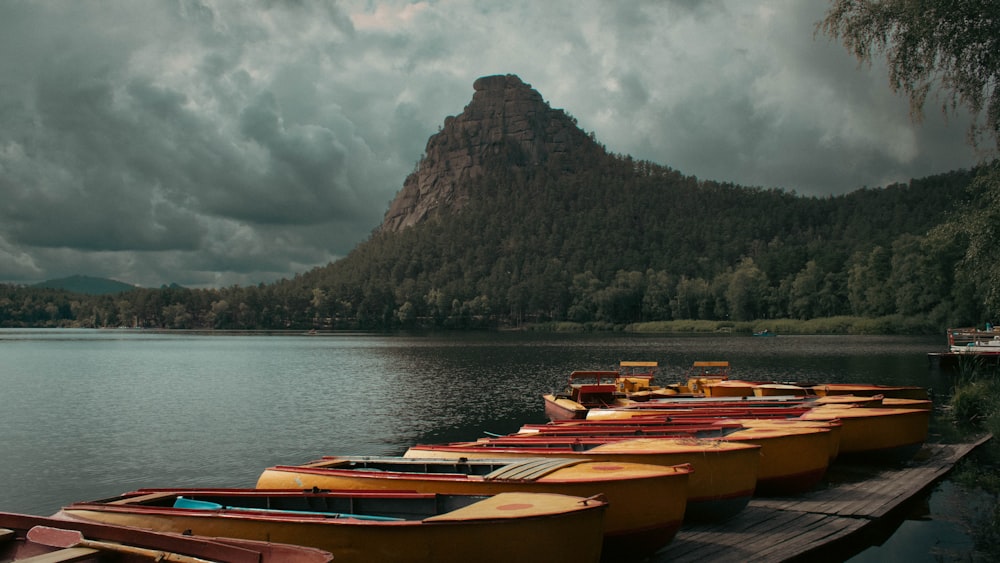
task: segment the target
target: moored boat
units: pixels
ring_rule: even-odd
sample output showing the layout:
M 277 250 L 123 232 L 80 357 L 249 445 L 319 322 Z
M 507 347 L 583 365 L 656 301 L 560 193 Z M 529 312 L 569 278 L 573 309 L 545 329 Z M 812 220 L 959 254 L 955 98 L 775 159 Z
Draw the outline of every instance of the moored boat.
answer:
M 454 494 L 490 495 L 513 491 L 562 494 L 585 497 L 602 494 L 609 504 L 604 521 L 604 542 L 602 553 L 609 558 L 634 560 L 649 556 L 670 542 L 683 521 L 688 495 L 689 465 L 666 466 L 631 463 L 594 462 L 580 459 L 550 458 L 502 459 L 419 459 L 395 457 L 342 457 L 331 456 L 301 465 L 282 465 L 266 469 L 257 480 L 257 488 L 311 488 L 346 490 L 406 490 Z
M 761 383 L 752 388 L 753 394 L 758 397 L 779 396 L 790 396 L 805 397 L 813 394 L 810 389 L 799 385 L 784 383 Z
M 1000 355 L 1000 328 L 988 324 L 984 330 L 977 327 L 947 328 L 947 337 L 950 353 L 954 354 L 969 355 L 996 356 Z
M 842 426 L 839 455 L 875 461 L 897 461 L 910 459 L 920 450 L 927 438 L 931 413 L 929 409 L 914 409 L 829 405 L 818 407 L 799 417 L 804 420 L 823 421 L 839 420 Z
M 388 492 L 221 489 L 144 489 L 112 498 L 70 504 L 57 513 L 57 518 L 112 524 L 159 531 L 271 541 L 314 547 L 332 553 L 336 562 L 452 562 L 485 561 L 498 562 L 540 560 L 599 561 L 606 501 L 554 494 L 514 492 L 483 496 Z
M 606 442 L 553 438 L 546 441 L 526 441 L 520 444 L 494 443 L 492 439 L 444 444 L 424 444 L 410 447 L 404 455 L 410 458 L 446 458 L 465 457 L 471 459 L 497 458 L 554 457 L 621 463 L 637 463 L 672 466 L 689 463 L 693 471 L 689 477 L 687 507 L 684 520 L 698 521 L 721 520 L 736 514 L 745 508 L 755 490 L 760 461 L 759 445 L 684 438 L 635 438 Z
M 894 386 L 871 384 L 829 383 L 812 386 L 813 393 L 821 397 L 836 395 L 855 395 L 864 396 L 881 395 L 887 398 L 914 399 L 919 400 L 928 400 L 929 398 L 926 388 L 915 386 Z
M 816 428 L 765 426 L 745 428 L 718 439 L 733 442 L 742 442 L 761 446 L 761 458 L 757 484 L 756 494 L 765 496 L 776 495 L 796 495 L 815 488 L 821 481 L 829 468 L 831 443 L 830 430 L 826 428 Z
M 172 561 L 184 563 L 203 563 L 207 561 L 218 563 L 325 563 L 332 560 L 332 554 L 318 549 L 278 543 L 217 537 L 206 537 L 156 532 L 96 523 L 67 521 L 38 516 L 0 512 L 0 561 L 8 562 L 27 561 L 56 563 L 71 561 L 89 563 L 146 563 L 158 561 Z
M 491 443 L 513 445 L 551 440 L 551 436 L 570 437 L 577 443 L 590 443 L 604 441 L 626 440 L 638 435 L 650 437 L 688 435 L 701 438 L 753 444 L 761 446 L 756 491 L 758 495 L 795 495 L 814 488 L 824 477 L 831 459 L 831 444 L 830 429 L 814 422 L 797 425 L 744 426 L 737 421 L 713 421 L 707 418 L 694 425 L 680 424 L 673 426 L 671 422 L 664 421 L 633 425 L 617 425 L 581 422 L 577 424 L 558 425 L 566 430 L 546 435 L 544 430 L 534 433 L 525 433 L 492 439 Z M 813 424 L 813 428 L 804 425 Z
M 620 373 L 616 371 L 592 371 L 580 370 L 571 373 L 566 389 L 562 392 L 543 395 L 545 413 L 551 420 L 584 418 L 588 409 L 595 407 L 605 407 L 618 404 L 618 386 L 616 382 Z

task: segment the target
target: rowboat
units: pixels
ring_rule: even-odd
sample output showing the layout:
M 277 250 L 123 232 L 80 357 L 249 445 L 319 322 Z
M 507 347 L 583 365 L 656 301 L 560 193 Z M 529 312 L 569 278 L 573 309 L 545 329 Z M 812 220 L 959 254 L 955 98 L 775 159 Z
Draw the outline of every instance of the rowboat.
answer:
M 790 396 L 805 397 L 814 394 L 809 388 L 793 384 L 783 383 L 762 383 L 754 386 L 752 389 L 753 394 L 758 397 L 779 396 Z
M 112 498 L 68 505 L 57 514 L 58 518 L 126 526 L 158 531 L 272 541 L 312 547 L 331 552 L 337 562 L 454 562 L 485 561 L 498 562 L 541 560 L 596 561 L 600 560 L 603 518 L 607 503 L 600 499 L 541 493 L 510 492 L 491 496 L 453 495 L 406 492 L 387 492 L 226 489 L 143 489 Z
M 172 561 L 184 563 L 204 563 L 208 561 L 219 563 L 325 563 L 332 560 L 332 554 L 318 549 L 268 542 L 161 533 L 96 523 L 75 522 L 37 516 L 0 512 L 0 561 L 9 562 L 14 561 L 42 563 L 78 562 L 101 563 L 147 563 L 155 561 Z
M 928 400 L 929 398 L 926 388 L 915 386 L 892 386 L 871 384 L 828 383 L 830 384 L 813 385 L 812 389 L 815 394 L 821 397 L 833 395 L 881 395 L 887 398 L 898 398 L 922 400 Z
M 710 405 L 668 406 L 645 408 L 590 409 L 585 420 L 590 421 L 622 420 L 633 419 L 647 419 L 653 417 L 668 417 L 673 421 L 677 421 L 687 418 L 706 418 L 711 417 L 720 419 L 725 418 L 790 418 L 799 416 L 815 407 L 802 405 L 791 405 L 778 407 L 760 406 L 748 404 L 744 406 L 714 406 Z
M 588 409 L 594 407 L 604 407 L 618 404 L 618 387 L 617 380 L 620 372 L 614 371 L 573 371 L 569 377 L 569 383 L 563 392 L 543 395 L 546 415 L 552 420 L 565 419 L 584 418 Z
M 839 452 L 841 456 L 847 456 L 875 461 L 897 461 L 910 459 L 920 450 L 927 438 L 931 413 L 929 409 L 912 409 L 829 405 L 816 408 L 801 416 L 801 420 L 822 421 L 839 420 L 842 426 Z
M 774 428 L 779 429 L 794 428 L 817 428 L 827 430 L 828 460 L 832 463 L 838 455 L 842 424 L 839 420 L 809 421 L 793 418 L 715 419 L 711 418 L 684 418 L 672 419 L 667 416 L 649 416 L 651 417 L 616 420 L 586 420 L 556 421 L 543 424 L 525 424 L 519 429 L 518 434 L 541 436 L 598 436 L 605 435 L 638 436 L 646 437 L 671 435 L 675 436 L 690 432 L 701 438 L 716 437 L 724 437 L 744 428 Z
M 776 428 L 780 429 L 793 428 L 819 428 L 827 431 L 827 448 L 828 462 L 833 463 L 839 455 L 841 437 L 843 424 L 839 419 L 821 420 L 803 420 L 799 418 L 792 419 L 743 419 L 736 421 L 748 428 Z
M 756 494 L 764 496 L 783 495 L 796 495 L 812 489 L 821 482 L 829 467 L 831 443 L 830 430 L 825 428 L 782 427 L 774 426 L 769 427 L 762 426 L 746 428 L 732 433 L 719 440 L 752 444 L 761 446 L 761 457 L 757 483 Z
M 469 459 L 543 457 L 555 457 L 617 463 L 636 463 L 671 466 L 690 464 L 693 471 L 689 477 L 687 505 L 685 521 L 700 521 L 721 520 L 737 514 L 747 505 L 755 490 L 760 461 L 760 446 L 742 443 L 684 438 L 637 438 L 608 442 L 556 438 L 543 441 L 528 441 L 518 444 L 495 443 L 493 438 L 470 442 L 417 445 L 410 447 L 403 456 L 410 458 L 449 458 L 464 457 Z
M 761 446 L 760 458 L 755 495 L 796 495 L 811 489 L 818 485 L 827 471 L 831 457 L 831 441 L 829 428 L 796 426 L 770 426 L 744 427 L 735 420 L 713 425 L 711 420 L 704 420 L 701 425 L 672 427 L 667 421 L 657 425 L 590 428 L 590 424 L 579 424 L 566 427 L 579 429 L 575 434 L 557 431 L 553 435 L 574 440 L 574 444 L 581 443 L 632 439 L 638 431 L 644 436 L 678 436 L 688 432 L 702 436 L 714 433 L 716 437 L 704 438 L 732 442 L 740 442 Z M 513 445 L 550 440 L 552 435 L 542 433 L 522 433 L 490 440 L 495 444 L 508 444 Z
M 689 465 L 671 466 L 600 462 L 563 458 L 489 459 L 418 459 L 398 457 L 343 457 L 330 456 L 302 465 L 283 465 L 266 468 L 257 481 L 257 488 L 311 488 L 346 490 L 406 490 L 455 494 L 491 495 L 512 491 L 555 493 L 583 497 L 602 494 L 609 503 L 604 520 L 604 542 L 602 553 L 618 558 L 634 560 L 649 556 L 669 543 L 682 523 L 688 495 Z

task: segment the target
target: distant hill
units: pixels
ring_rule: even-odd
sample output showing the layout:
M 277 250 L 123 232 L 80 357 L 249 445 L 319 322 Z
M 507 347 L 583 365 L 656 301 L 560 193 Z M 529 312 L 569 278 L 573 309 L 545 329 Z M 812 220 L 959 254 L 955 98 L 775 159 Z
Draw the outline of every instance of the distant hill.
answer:
M 34 285 L 31 287 L 56 289 L 60 289 L 77 293 L 92 295 L 99 295 L 119 293 L 136 289 L 136 286 L 115 280 L 111 279 L 77 275 L 68 277 L 44 281 Z

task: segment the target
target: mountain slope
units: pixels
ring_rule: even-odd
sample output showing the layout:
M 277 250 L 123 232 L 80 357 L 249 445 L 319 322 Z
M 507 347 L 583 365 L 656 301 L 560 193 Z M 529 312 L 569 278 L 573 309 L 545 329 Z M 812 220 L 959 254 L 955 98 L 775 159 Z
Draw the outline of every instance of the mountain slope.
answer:
M 549 107 L 538 93 L 513 76 L 479 78 L 471 103 L 427 142 L 427 153 L 390 206 L 380 229 L 341 261 L 299 276 L 292 284 L 312 294 L 320 312 L 385 325 L 407 318 L 504 317 L 527 315 L 535 318 L 592 320 L 603 316 L 621 322 L 658 318 L 724 318 L 733 314 L 733 281 L 746 273 L 754 286 L 737 316 L 745 317 L 863 313 L 866 306 L 849 295 L 849 286 L 871 268 L 883 288 L 894 266 L 881 257 L 903 264 L 928 254 L 923 237 L 968 197 L 965 190 L 973 172 L 959 171 L 880 189 L 866 189 L 833 198 L 801 197 L 789 192 L 698 180 L 664 166 L 608 153 L 563 112 Z M 951 263 L 956 249 L 942 246 L 929 262 Z M 929 291 L 949 292 L 950 274 L 937 275 Z M 697 312 L 680 304 L 696 281 Z M 655 291 L 659 305 L 649 305 Z
M 136 286 L 111 279 L 91 277 L 79 275 L 69 276 L 70 277 L 48 280 L 35 284 L 31 287 L 57 289 L 61 289 L 77 293 L 92 295 L 98 295 L 113 294 L 136 289 Z

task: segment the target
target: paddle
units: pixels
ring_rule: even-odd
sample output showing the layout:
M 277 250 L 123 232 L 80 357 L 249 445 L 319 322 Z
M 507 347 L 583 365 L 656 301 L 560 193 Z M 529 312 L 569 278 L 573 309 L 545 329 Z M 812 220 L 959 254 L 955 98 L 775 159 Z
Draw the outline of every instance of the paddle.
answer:
M 127 553 L 148 557 L 154 561 L 172 561 L 182 563 L 214 563 L 208 560 L 176 553 L 143 548 L 116 543 L 87 540 L 80 531 L 39 525 L 31 528 L 27 534 L 27 540 L 42 545 L 60 548 L 83 547 L 94 549 Z

